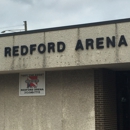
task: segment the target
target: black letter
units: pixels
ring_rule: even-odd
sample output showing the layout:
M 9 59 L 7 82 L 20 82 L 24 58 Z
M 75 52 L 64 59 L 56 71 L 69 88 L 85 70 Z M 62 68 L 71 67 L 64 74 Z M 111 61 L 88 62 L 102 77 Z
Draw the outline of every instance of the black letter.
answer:
M 103 43 L 104 38 L 96 38 L 96 48 L 99 49 L 103 49 L 105 47 L 102 45 Z
M 33 54 L 33 51 L 36 50 L 36 44 L 32 44 L 31 46 L 30 44 L 30 54 Z
M 128 45 L 127 43 L 124 35 L 121 35 L 120 40 L 118 45 L 119 47 L 124 44 L 125 46 L 129 46 Z
M 65 43 L 63 42 L 57 42 L 57 51 L 59 52 L 63 52 L 65 49 Z
M 28 47 L 26 45 L 22 45 L 24 46 L 21 46 L 21 55 L 23 56 L 27 54 L 28 52 Z
M 51 49 L 53 53 L 54 51 L 55 53 L 55 47 L 54 49 L 55 45 L 53 42 L 49 42 L 51 43 L 48 43 L 48 52 L 50 53 Z
M 75 50 L 77 51 L 79 49 L 84 50 L 82 43 L 82 41 L 80 40 L 78 40 L 77 43 Z
M 86 39 L 86 47 L 87 51 L 90 45 L 91 49 L 94 49 L 93 42 L 94 42 L 93 39 Z
M 39 44 L 38 48 L 38 52 L 42 54 L 46 51 L 46 46 L 45 45 L 41 43 L 42 44 Z M 42 51 L 41 49 L 42 46 Z
M 18 56 L 20 54 L 18 52 L 19 46 L 13 46 L 13 56 Z
M 11 56 L 11 48 L 9 47 L 5 47 L 5 57 L 7 57 L 7 55 Z
M 108 36 L 106 39 L 107 49 L 108 47 L 109 49 L 110 43 L 112 47 L 115 47 L 115 36 L 112 36 L 112 41 Z

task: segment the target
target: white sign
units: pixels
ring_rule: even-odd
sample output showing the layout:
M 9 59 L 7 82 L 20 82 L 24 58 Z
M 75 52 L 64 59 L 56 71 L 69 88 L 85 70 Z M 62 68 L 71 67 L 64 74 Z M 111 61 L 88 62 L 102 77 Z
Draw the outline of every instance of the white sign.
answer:
M 20 73 L 19 78 L 19 96 L 40 96 L 45 95 L 45 72 L 43 73 Z

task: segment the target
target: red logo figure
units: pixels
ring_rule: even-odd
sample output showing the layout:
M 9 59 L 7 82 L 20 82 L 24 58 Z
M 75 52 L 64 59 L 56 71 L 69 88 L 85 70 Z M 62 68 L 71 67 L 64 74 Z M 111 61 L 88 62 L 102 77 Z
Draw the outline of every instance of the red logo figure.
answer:
M 38 81 L 38 76 L 31 76 L 27 77 L 27 80 L 25 81 L 27 84 L 27 88 L 37 88 L 39 80 Z

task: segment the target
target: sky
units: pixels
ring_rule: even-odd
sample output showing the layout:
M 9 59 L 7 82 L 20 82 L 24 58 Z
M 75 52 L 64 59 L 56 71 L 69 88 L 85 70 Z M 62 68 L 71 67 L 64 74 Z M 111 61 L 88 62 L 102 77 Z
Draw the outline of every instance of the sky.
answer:
M 6 30 L 6 34 L 7 32 L 12 32 L 7 30 L 13 30 L 13 31 L 20 30 L 24 29 L 24 25 L 23 21 L 27 21 L 27 26 L 28 30 L 32 30 L 48 28 L 55 27 L 73 25 L 96 22 L 114 20 L 119 19 L 130 18 L 130 0 L 0 0 L 0 32 Z

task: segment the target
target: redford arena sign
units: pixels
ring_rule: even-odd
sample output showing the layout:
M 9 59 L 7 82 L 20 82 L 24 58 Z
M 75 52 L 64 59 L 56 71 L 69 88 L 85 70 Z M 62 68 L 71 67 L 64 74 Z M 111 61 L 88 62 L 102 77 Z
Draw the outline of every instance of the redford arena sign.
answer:
M 46 52 L 50 53 L 59 52 L 59 53 L 65 51 L 66 47 L 66 44 L 62 41 L 60 41 L 56 43 L 52 42 L 47 43 L 47 45 L 43 44 L 45 43 L 36 44 L 32 44 L 29 46 L 24 45 L 18 46 L 13 46 L 12 48 L 10 47 L 5 47 L 4 51 L 4 55 L 5 57 L 18 56 L 24 56 L 28 54 L 32 55 L 36 50 L 37 52 L 38 50 L 39 54 L 44 54 Z M 127 41 L 124 35 L 121 35 L 118 40 L 117 38 L 117 41 L 115 36 L 109 37 L 99 37 L 95 39 L 90 38 L 85 40 L 85 43 L 83 43 L 81 39 L 77 40 L 77 43 L 75 44 L 75 48 L 74 48 L 76 51 L 81 50 L 99 49 L 104 49 L 104 45 L 105 46 L 108 48 L 113 47 L 113 49 L 116 45 L 116 40 L 117 42 L 117 46 L 120 47 L 123 45 L 124 46 L 128 46 Z M 96 48 L 95 46 L 96 43 Z
M 19 96 L 40 96 L 45 95 L 45 72 L 41 73 L 20 73 L 19 76 Z

